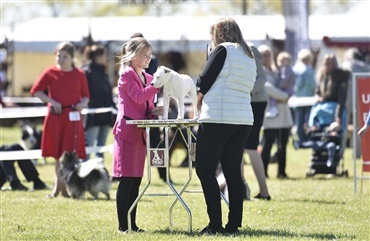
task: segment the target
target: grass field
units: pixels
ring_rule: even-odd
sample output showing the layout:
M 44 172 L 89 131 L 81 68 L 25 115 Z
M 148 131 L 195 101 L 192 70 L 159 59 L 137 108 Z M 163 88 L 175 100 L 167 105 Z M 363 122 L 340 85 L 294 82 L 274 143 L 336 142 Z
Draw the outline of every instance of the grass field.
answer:
M 86 194 L 87 200 L 76 200 L 59 197 L 52 199 L 45 198 L 51 191 L 0 191 L 1 230 L 0 240 L 166 240 L 298 240 L 370 240 L 370 189 L 369 180 L 364 180 L 361 191 L 361 181 L 358 181 L 358 192 L 354 194 L 352 150 L 348 148 L 345 153 L 344 169 L 349 170 L 349 177 L 338 177 L 328 180 L 325 175 L 318 175 L 313 178 L 305 178 L 311 150 L 294 150 L 290 143 L 288 149 L 287 173 L 290 179 L 280 180 L 276 178 L 277 167 L 275 163 L 269 166 L 269 177 L 267 181 L 272 201 L 244 201 L 243 225 L 240 237 L 206 236 L 199 236 L 199 232 L 208 222 L 203 195 L 198 193 L 184 193 L 182 197 L 192 212 L 193 233 L 188 234 L 188 217 L 183 207 L 178 202 L 173 210 L 174 226 L 172 232 L 169 228 L 169 207 L 175 197 L 162 197 L 144 196 L 139 203 L 137 224 L 147 232 L 141 233 L 121 234 L 117 232 L 115 193 L 118 183 L 113 183 L 111 191 L 112 200 L 107 201 L 101 194 L 101 200 L 93 201 L 90 195 Z M 187 179 L 188 169 L 178 167 L 184 153 L 180 151 L 175 151 L 171 171 L 172 178 L 175 183 L 181 184 Z M 8 128 L 0 127 L 1 145 L 17 142 L 20 137 L 19 127 Z M 146 193 L 170 193 L 169 187 L 158 178 L 157 170 L 152 168 L 152 182 Z M 51 188 L 54 178 L 54 161 L 48 158 L 47 164 L 38 166 L 40 176 Z M 258 193 L 258 185 L 246 155 L 245 171 L 253 196 Z M 200 184 L 194 170 L 193 177 L 188 190 L 200 190 Z M 106 152 L 106 166 L 111 174 L 111 154 Z M 24 185 L 32 189 L 32 183 L 27 183 L 18 169 L 19 176 Z M 223 203 L 223 219 L 225 224 L 227 217 L 227 206 Z M 113 142 L 110 134 L 108 144 Z M 146 182 L 145 176 L 142 183 Z M 182 186 L 177 184 L 178 189 Z

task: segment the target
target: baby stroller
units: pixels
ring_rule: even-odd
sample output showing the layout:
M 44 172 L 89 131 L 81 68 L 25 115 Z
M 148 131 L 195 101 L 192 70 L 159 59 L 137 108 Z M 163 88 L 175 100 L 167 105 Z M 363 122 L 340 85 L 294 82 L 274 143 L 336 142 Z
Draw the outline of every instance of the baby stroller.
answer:
M 335 143 L 335 152 L 333 161 L 332 165 L 328 166 L 328 150 L 325 148 L 321 149 L 313 148 L 311 155 L 311 162 L 309 166 L 309 169 L 306 173 L 306 177 L 311 177 L 317 174 L 331 174 L 339 176 L 348 176 L 348 171 L 343 169 L 344 164 L 342 161 L 342 170 L 343 171 L 339 172 L 339 163 L 342 158 L 342 154 L 345 147 L 343 145 L 343 138 L 345 138 L 347 129 L 346 126 L 347 113 L 345 109 L 342 115 L 342 119 L 341 124 L 339 127 L 338 137 L 341 139 Z M 309 128 L 312 128 L 313 126 L 317 127 L 317 131 L 312 132 L 309 137 L 310 139 L 315 140 L 322 140 L 326 138 L 330 138 L 327 131 L 329 127 L 335 120 L 335 113 L 337 105 L 337 102 L 330 101 L 326 101 L 315 104 L 311 109 L 309 117 L 308 124 Z

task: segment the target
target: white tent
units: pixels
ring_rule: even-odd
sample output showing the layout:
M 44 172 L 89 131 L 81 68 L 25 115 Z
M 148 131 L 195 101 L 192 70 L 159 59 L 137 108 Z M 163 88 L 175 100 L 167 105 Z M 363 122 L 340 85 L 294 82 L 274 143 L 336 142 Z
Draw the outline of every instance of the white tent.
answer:
M 38 18 L 22 24 L 18 25 L 10 37 L 15 41 L 17 50 L 40 51 L 52 51 L 57 43 L 61 41 L 81 41 L 83 37 L 86 37 L 90 31 L 93 39 L 97 41 L 115 41 L 122 42 L 126 40 L 135 32 L 142 32 L 146 38 L 155 45 L 159 42 L 161 42 L 159 47 L 163 50 L 176 50 L 183 51 L 184 46 L 179 45 L 178 41 L 187 41 L 187 49 L 194 50 L 204 49 L 204 41 L 209 42 L 209 26 L 221 16 L 196 16 L 192 17 L 184 16 L 164 16 L 160 17 L 150 16 L 138 16 L 136 17 L 99 17 L 89 18 L 85 17 L 73 18 Z M 321 45 L 324 36 L 332 38 L 346 38 L 351 40 L 360 39 L 370 39 L 370 29 L 366 28 L 365 24 L 370 22 L 370 15 L 354 14 L 344 14 L 342 15 L 312 15 L 309 19 L 309 33 L 312 46 L 317 47 Z M 257 44 L 265 40 L 267 35 L 274 39 L 285 39 L 285 22 L 283 15 L 251 15 L 249 16 L 240 15 L 236 16 L 232 16 L 238 23 L 241 28 L 245 38 Z
M 126 41 L 134 32 L 142 32 L 146 38 L 155 44 L 158 41 L 162 42 L 160 48 L 180 50 L 184 46 L 179 46 L 178 41 L 186 41 L 190 42 L 189 48 L 193 50 L 200 48 L 204 49 L 204 44 L 198 44 L 204 41 L 209 42 L 209 27 L 220 16 L 190 17 L 183 17 L 179 16 L 167 17 L 150 17 L 113 17 L 91 18 L 38 18 L 17 26 L 12 35 L 12 39 L 15 41 L 16 49 L 23 51 L 49 51 L 53 50 L 57 42 L 64 41 L 81 41 L 83 37 L 86 37 L 90 31 L 93 39 L 97 41 Z M 235 16 L 234 18 L 238 21 L 246 39 L 253 41 L 263 41 L 268 35 L 278 39 L 284 39 L 284 20 L 282 16 L 278 15 L 274 16 Z

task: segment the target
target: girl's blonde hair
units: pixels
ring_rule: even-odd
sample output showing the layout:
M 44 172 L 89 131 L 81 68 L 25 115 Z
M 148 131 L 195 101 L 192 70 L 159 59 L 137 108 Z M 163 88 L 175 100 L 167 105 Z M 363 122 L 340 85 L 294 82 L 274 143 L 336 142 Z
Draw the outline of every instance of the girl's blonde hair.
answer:
M 213 43 L 214 47 L 222 43 L 227 42 L 236 43 L 240 45 L 243 49 L 246 54 L 247 55 L 251 58 L 254 58 L 254 56 L 251 49 L 245 41 L 243 37 L 240 29 L 238 25 L 234 19 L 230 18 L 222 18 L 218 20 L 211 26 L 210 31 L 211 36 Z
M 266 53 L 270 53 L 271 62 L 271 66 L 269 66 L 267 67 L 272 69 L 270 70 L 276 71 L 277 68 L 276 67 L 274 57 L 274 53 L 271 47 L 267 45 L 263 44 L 258 47 L 258 50 L 262 56 Z
M 136 37 L 132 38 L 122 45 L 120 55 L 120 59 L 119 64 L 124 68 L 128 67 L 131 63 L 131 60 L 138 56 L 141 53 L 149 49 L 151 50 L 152 48 L 150 44 L 145 38 L 141 37 Z

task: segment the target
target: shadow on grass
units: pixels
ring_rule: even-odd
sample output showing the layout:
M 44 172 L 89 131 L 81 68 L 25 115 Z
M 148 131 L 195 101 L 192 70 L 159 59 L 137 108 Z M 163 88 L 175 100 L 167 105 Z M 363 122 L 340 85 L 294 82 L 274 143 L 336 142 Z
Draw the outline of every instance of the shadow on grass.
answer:
M 288 202 L 286 201 L 294 202 L 311 203 L 325 204 L 330 205 L 346 205 L 346 202 L 340 201 L 334 201 L 336 200 L 330 201 L 324 200 L 306 199 L 285 199 L 283 200 L 279 200 L 282 202 Z M 280 201 L 274 200 L 275 201 L 279 202 Z
M 332 234 L 318 233 L 310 233 L 306 234 L 294 233 L 288 231 L 282 230 L 271 230 L 251 229 L 244 229 L 240 231 L 240 235 L 244 235 L 246 236 L 253 237 L 270 236 L 276 238 L 282 237 L 287 238 L 311 238 L 325 240 L 330 240 L 347 239 L 345 240 L 352 239 L 356 239 L 356 236 L 353 235 L 349 236 L 340 236 Z
M 239 237 L 258 237 L 269 236 L 276 239 L 283 238 L 311 238 L 325 240 L 330 240 L 347 239 L 345 240 L 352 239 L 356 239 L 356 236 L 353 235 L 349 236 L 340 236 L 332 234 L 318 233 L 311 233 L 305 234 L 293 233 L 288 231 L 280 230 L 271 230 L 251 229 L 241 229 Z M 190 235 L 187 231 L 179 230 L 175 230 L 165 229 L 163 230 L 153 231 L 153 233 L 171 235 L 186 235 L 191 237 L 195 237 L 200 236 L 200 230 L 195 230 Z M 222 237 L 222 235 L 217 235 L 214 237 Z

